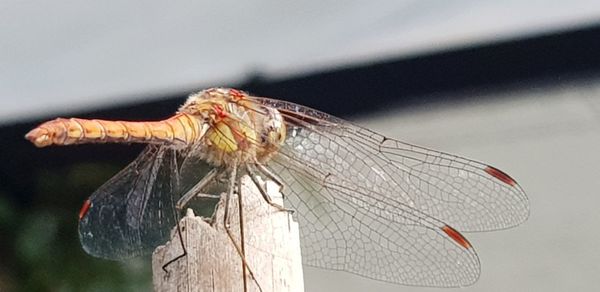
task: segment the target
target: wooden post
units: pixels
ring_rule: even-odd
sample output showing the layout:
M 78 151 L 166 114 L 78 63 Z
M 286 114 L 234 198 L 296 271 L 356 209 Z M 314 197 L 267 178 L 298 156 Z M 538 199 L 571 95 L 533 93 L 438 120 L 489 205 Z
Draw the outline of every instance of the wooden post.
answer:
M 175 228 L 172 233 L 171 240 L 154 251 L 152 263 L 154 291 L 244 291 L 243 262 L 234 244 L 241 248 L 240 238 L 238 198 L 236 194 L 230 200 L 229 216 L 230 228 L 235 244 L 227 234 L 223 224 L 224 204 L 223 195 L 215 212 L 215 222 L 212 227 L 207 219 L 195 216 L 191 210 L 180 222 L 183 241 L 187 250 L 187 256 L 182 258 L 166 267 L 168 274 L 162 268 L 164 264 L 182 253 L 180 240 Z M 249 177 L 245 175 L 242 179 L 242 205 L 245 258 L 249 269 L 255 278 L 246 273 L 248 291 L 295 291 L 304 292 L 298 226 L 288 212 L 278 210 L 267 203 Z M 272 182 L 267 182 L 267 191 L 275 203 L 282 205 L 283 201 L 277 185 Z

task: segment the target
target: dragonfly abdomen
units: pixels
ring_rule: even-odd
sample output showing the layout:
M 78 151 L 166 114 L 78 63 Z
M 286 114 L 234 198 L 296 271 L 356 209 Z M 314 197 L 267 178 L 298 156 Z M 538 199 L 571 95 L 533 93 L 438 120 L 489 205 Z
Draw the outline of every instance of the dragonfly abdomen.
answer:
M 91 143 L 106 143 L 110 142 L 119 143 L 145 143 L 154 144 L 185 145 L 189 144 L 199 136 L 201 129 L 200 121 L 191 115 L 183 114 L 178 114 L 168 119 L 160 121 L 144 122 L 120 121 L 112 121 L 92 119 L 92 120 L 76 118 L 65 119 L 59 118 L 42 124 L 28 133 L 25 137 L 38 147 L 43 147 L 51 145 L 65 145 Z

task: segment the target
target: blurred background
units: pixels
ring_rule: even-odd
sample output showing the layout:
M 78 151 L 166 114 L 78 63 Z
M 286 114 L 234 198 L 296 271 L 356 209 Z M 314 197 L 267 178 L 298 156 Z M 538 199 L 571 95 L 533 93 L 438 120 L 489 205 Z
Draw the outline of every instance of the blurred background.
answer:
M 94 259 L 82 252 L 77 235 L 77 213 L 84 198 L 139 154 L 140 145 L 91 145 L 37 149 L 22 138 L 25 133 L 41 122 L 59 116 L 134 120 L 163 118 L 171 115 L 191 92 L 214 86 L 236 87 L 258 95 L 298 102 L 354 121 L 374 130 L 402 140 L 480 160 L 503 169 L 517 179 L 529 195 L 532 214 L 526 223 L 512 230 L 467 235 L 481 258 L 482 276 L 476 284 L 460 291 L 589 291 L 600 285 L 600 194 L 600 1 L 585 0 L 551 3 L 544 1 L 353 1 L 184 1 L 180 2 L 148 1 L 0 1 L 0 270 L 0 291 L 147 291 L 152 289 L 148 258 L 122 263 Z M 391 285 L 343 273 L 305 267 L 305 291 L 441 291 L 436 289 Z

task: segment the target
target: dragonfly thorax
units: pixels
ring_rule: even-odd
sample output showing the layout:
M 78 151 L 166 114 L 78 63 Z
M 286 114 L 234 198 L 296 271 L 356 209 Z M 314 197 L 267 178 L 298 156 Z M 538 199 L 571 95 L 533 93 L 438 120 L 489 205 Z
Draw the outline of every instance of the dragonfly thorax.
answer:
M 199 135 L 199 142 L 203 144 L 203 152 L 202 156 L 207 162 L 216 166 L 231 166 L 232 164 L 265 162 L 277 151 L 285 139 L 286 129 L 280 113 L 275 109 L 261 106 L 253 101 L 244 93 L 235 89 L 213 88 L 191 95 L 186 102 L 179 110 L 179 112 L 194 116 L 201 120 L 204 126 L 205 132 Z

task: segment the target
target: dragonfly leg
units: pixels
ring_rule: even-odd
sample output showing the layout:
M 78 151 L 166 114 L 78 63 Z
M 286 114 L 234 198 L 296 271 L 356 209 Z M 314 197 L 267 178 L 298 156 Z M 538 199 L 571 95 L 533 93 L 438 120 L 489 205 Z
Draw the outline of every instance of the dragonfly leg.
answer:
M 219 198 L 219 196 L 210 195 L 201 193 L 201 190 L 217 176 L 224 171 L 220 169 L 215 168 L 210 171 L 195 185 L 180 198 L 175 205 L 175 208 L 180 211 L 187 205 L 192 198 L 197 196 L 202 197 Z M 186 256 L 187 252 L 183 239 L 181 232 L 181 228 L 178 215 L 175 220 L 176 222 L 176 226 L 180 241 L 183 253 L 165 263 L 162 268 L 168 274 L 167 268 L 169 265 Z
M 235 186 L 237 178 L 237 166 L 234 165 L 234 166 L 231 170 L 228 189 L 226 194 L 225 201 L 223 220 L 223 224 L 226 229 L 228 229 L 230 225 L 229 218 L 229 209 L 230 201 L 233 196 L 235 190 Z
M 182 253 L 174 258 L 173 258 L 163 265 L 162 268 L 165 273 L 169 274 L 169 272 L 167 269 L 168 266 L 182 258 L 186 257 L 187 255 L 187 250 L 183 241 L 182 230 L 182 228 L 179 221 L 179 218 L 176 218 L 176 227 L 182 250 Z
M 267 203 L 274 207 L 280 211 L 284 211 L 292 213 L 294 212 L 294 210 L 286 208 L 283 206 L 274 202 L 273 202 L 271 197 L 268 193 L 265 188 L 266 184 L 261 184 L 257 179 L 256 175 L 256 171 L 248 164 L 247 163 L 246 168 L 250 177 L 253 182 L 257 187 L 259 191 Z M 269 174 L 265 173 L 268 177 L 268 178 L 272 179 L 272 176 L 268 175 L 271 173 L 270 172 L 269 170 Z M 278 183 L 279 184 L 280 183 L 276 181 L 276 183 Z M 255 165 L 259 165 L 261 164 L 257 164 Z
M 281 179 L 269 169 L 262 164 L 260 163 L 255 163 L 256 166 L 260 172 L 266 176 L 271 180 L 277 184 L 280 188 L 279 190 L 282 194 L 283 196 L 284 185 Z
M 195 185 L 188 191 L 177 201 L 176 206 L 177 210 L 182 210 L 189 202 L 192 198 L 196 197 L 219 198 L 219 196 L 201 193 L 202 188 L 209 184 L 214 178 L 224 171 L 219 169 L 215 168 L 209 172 Z
M 225 199 L 225 206 L 223 218 L 223 225 L 226 232 L 242 261 L 242 269 L 243 275 L 244 291 L 247 291 L 247 287 L 246 274 L 249 274 L 252 278 L 260 291 L 262 292 L 262 289 L 260 285 L 257 281 L 252 270 L 247 263 L 245 256 L 245 252 L 243 222 L 243 211 L 241 188 L 241 183 L 237 182 L 238 210 L 240 233 L 240 245 L 237 244 L 230 228 L 230 215 L 229 217 L 230 199 L 232 198 L 236 188 L 237 176 L 237 166 L 234 166 L 231 171 L 229 184 Z

